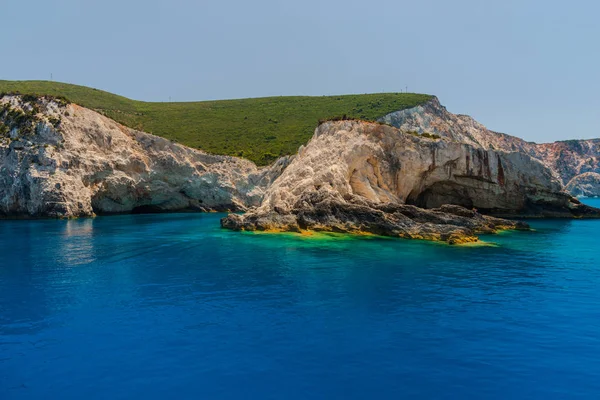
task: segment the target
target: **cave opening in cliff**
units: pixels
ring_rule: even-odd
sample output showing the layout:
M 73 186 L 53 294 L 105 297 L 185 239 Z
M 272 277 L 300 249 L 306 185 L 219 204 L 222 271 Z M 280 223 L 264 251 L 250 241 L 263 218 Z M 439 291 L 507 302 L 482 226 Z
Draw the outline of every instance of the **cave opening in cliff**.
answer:
M 422 208 L 430 209 L 439 207 L 445 204 L 459 205 L 469 209 L 473 209 L 473 201 L 465 187 L 453 182 L 437 182 L 428 187 L 424 191 L 411 193 L 407 199 L 406 203 Z
M 154 205 L 146 205 L 135 207 L 129 211 L 107 211 L 99 207 L 92 203 L 92 207 L 94 214 L 107 216 L 111 215 L 128 214 L 154 214 L 168 212 L 158 206 Z
M 165 210 L 155 205 L 141 205 L 143 206 L 139 206 L 132 209 L 131 214 L 152 214 L 163 213 L 166 211 Z

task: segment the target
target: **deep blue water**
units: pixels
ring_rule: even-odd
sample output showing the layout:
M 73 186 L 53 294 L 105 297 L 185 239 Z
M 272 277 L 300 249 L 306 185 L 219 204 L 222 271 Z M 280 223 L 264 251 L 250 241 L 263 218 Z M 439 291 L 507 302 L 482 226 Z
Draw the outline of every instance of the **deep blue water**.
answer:
M 108 217 L 67 221 L 0 221 L 0 399 L 291 399 L 452 398 L 529 399 L 600 398 L 600 257 L 597 252 L 600 221 L 533 221 L 536 232 L 504 233 L 483 238 L 497 246 L 457 247 L 398 239 L 330 237 L 237 233 L 219 229 L 219 214 L 177 214 Z

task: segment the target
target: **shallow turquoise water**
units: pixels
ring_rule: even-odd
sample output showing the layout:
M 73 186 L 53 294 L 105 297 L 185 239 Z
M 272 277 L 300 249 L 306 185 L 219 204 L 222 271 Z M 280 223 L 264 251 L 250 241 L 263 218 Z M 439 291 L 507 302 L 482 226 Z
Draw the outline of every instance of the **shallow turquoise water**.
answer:
M 129 215 L 72 221 L 0 221 L 0 399 L 104 399 L 157 398 L 255 399 L 476 398 L 600 398 L 600 259 L 598 252 L 599 221 L 532 221 L 535 232 L 504 233 L 483 238 L 496 246 L 462 247 L 396 239 L 258 234 L 242 234 L 219 229 L 219 214 Z

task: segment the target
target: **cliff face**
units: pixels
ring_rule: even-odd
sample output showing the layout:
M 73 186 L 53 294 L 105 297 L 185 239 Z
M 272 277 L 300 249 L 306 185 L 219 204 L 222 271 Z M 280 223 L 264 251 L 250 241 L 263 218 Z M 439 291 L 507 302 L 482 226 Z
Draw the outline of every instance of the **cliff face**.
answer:
M 326 122 L 319 126 L 310 142 L 305 146 L 282 174 L 268 189 L 261 206 L 243 216 L 233 215 L 223 220 L 222 225 L 231 229 L 268 230 L 334 230 L 344 232 L 367 232 L 395 236 L 455 241 L 457 237 L 472 238 L 476 232 L 492 231 L 501 227 L 517 227 L 509 222 L 482 216 L 470 209 L 474 208 L 502 216 L 533 216 L 570 217 L 596 213 L 563 191 L 561 184 L 541 162 L 523 153 L 486 150 L 474 144 L 466 144 L 447 139 L 430 139 L 409 134 L 388 125 L 355 121 Z M 459 208 L 446 208 L 445 204 L 451 204 Z M 435 209 L 430 212 L 421 208 Z
M 454 204 L 503 214 L 520 215 L 539 212 L 537 205 L 545 205 L 545 213 L 554 208 L 569 213 L 570 197 L 562 191 L 562 186 L 542 163 L 522 153 L 505 153 L 443 139 L 439 140 L 424 138 L 404 133 L 400 130 L 386 125 L 354 121 L 341 121 L 322 124 L 306 147 L 301 148 L 296 158 L 267 191 L 261 208 L 279 208 L 288 211 L 303 192 L 327 186 L 342 195 L 355 194 L 375 202 L 407 203 L 427 208 L 439 207 L 444 204 Z
M 429 102 L 421 106 L 388 114 L 380 120 L 406 131 L 412 131 L 421 133 L 428 132 L 459 142 L 486 149 L 493 149 L 508 152 L 521 152 L 542 161 L 555 175 L 562 184 L 568 186 L 572 194 L 577 195 L 583 192 L 577 185 L 578 180 L 571 182 L 575 178 L 582 174 L 589 172 L 600 173 L 600 139 L 584 140 L 573 140 L 544 144 L 539 144 L 528 142 L 516 137 L 492 131 L 468 116 L 449 113 L 440 103 L 438 99 L 434 98 Z M 600 191 L 588 192 L 588 195 L 600 196 Z
M 117 213 L 143 211 L 212 210 L 241 210 L 260 204 L 264 191 L 286 166 L 288 159 L 284 158 L 270 168 L 259 169 L 252 162 L 232 157 L 211 155 L 176 144 L 165 139 L 127 128 L 91 110 L 49 99 L 24 99 L 16 96 L 6 96 L 0 99 L 0 121 L 4 127 L 0 134 L 0 215 L 32 217 L 42 216 L 59 217 L 89 216 L 100 213 Z

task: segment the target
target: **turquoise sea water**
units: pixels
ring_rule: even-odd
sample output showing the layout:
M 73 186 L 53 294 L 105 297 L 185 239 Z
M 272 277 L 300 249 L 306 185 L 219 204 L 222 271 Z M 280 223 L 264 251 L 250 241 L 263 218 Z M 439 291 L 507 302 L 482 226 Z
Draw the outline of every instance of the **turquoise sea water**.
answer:
M 175 214 L 171 215 L 137 215 L 66 221 L 0 221 L 0 399 L 297 399 L 448 398 L 531 399 L 600 398 L 600 257 L 597 252 L 600 221 L 532 221 L 535 232 L 504 233 L 483 238 L 493 246 L 461 247 L 394 239 L 236 233 L 219 229 L 220 214 Z M 589 200 L 590 204 L 600 206 L 600 200 Z

